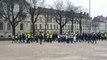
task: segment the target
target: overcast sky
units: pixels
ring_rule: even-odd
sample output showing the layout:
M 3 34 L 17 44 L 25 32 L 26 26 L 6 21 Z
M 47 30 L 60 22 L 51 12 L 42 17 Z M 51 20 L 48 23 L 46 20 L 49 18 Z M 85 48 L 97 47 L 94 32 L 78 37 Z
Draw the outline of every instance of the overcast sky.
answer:
M 91 17 L 96 17 L 94 16 L 100 15 L 107 16 L 107 0 L 91 0 Z M 88 12 L 89 10 L 89 0 L 70 0 L 73 4 L 73 5 L 77 6 L 81 6 L 87 10 Z M 57 1 L 55 0 L 46 0 L 47 4 L 48 4 L 52 5 L 54 1 Z

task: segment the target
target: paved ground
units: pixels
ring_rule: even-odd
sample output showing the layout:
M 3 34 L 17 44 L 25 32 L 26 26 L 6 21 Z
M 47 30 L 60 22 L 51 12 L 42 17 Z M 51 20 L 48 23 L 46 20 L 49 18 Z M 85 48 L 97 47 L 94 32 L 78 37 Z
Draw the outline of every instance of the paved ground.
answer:
M 12 45 L 10 41 L 0 41 L 0 60 L 107 60 L 107 41 L 100 41 L 96 44 L 79 43 L 73 44 L 59 43 L 55 42 L 51 44 L 52 43 L 43 43 L 43 45 L 38 44 L 40 43 L 23 44 L 19 44 L 13 43 Z

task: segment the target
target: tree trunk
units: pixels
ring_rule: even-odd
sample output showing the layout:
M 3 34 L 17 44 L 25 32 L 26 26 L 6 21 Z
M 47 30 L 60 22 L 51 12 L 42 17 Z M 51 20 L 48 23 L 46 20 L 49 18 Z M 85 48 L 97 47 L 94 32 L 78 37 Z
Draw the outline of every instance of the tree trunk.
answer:
M 15 27 L 16 29 L 15 25 L 12 25 L 12 34 L 15 38 Z
M 33 38 L 35 35 L 35 23 L 32 23 L 33 33 Z
M 60 26 L 60 34 L 62 34 L 62 26 Z
M 46 14 L 45 19 L 46 17 L 45 22 L 45 34 L 47 30 L 47 22 L 48 18 Z
M 73 24 L 74 20 L 71 20 L 71 24 L 72 22 L 71 27 L 71 32 L 73 32 L 73 28 L 74 28 Z
M 47 24 L 45 22 L 45 34 L 46 32 L 46 26 Z
M 81 20 L 82 20 L 81 18 L 79 24 L 80 32 L 81 34 L 82 32 L 82 21 Z

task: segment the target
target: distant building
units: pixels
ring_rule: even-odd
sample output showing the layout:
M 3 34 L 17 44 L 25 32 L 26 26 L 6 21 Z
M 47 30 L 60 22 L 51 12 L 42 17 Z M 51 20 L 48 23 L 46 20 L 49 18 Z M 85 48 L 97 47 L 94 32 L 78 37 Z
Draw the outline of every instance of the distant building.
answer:
M 94 18 L 92 22 L 92 26 L 93 32 L 97 32 L 95 33 L 101 32 L 102 33 L 107 32 L 107 19 L 105 17 L 101 16 L 98 16 Z

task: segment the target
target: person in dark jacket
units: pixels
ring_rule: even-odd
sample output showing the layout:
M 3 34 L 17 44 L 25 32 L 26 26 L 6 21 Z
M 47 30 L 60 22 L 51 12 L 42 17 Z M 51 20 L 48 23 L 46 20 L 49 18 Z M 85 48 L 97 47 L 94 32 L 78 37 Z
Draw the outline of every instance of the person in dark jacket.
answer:
M 39 36 L 40 44 L 42 44 L 43 37 L 42 32 L 40 32 L 38 38 Z
M 22 33 L 22 38 L 21 38 L 23 42 L 24 43 L 25 43 L 26 37 L 24 36 L 26 35 Z
M 97 35 L 94 33 L 92 36 L 93 43 L 97 43 L 97 39 L 96 41 Z

